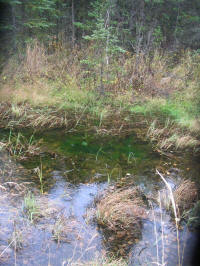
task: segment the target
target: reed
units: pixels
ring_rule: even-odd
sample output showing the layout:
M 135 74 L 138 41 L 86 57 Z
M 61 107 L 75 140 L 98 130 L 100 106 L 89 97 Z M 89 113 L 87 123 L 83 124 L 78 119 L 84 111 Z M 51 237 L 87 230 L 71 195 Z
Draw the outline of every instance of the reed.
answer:
M 40 167 L 35 168 L 34 170 L 37 175 L 38 175 L 40 183 L 40 191 L 42 195 L 44 193 L 44 189 L 43 176 L 42 165 L 42 161 Z
M 181 266 L 181 261 L 180 250 L 180 246 L 179 229 L 179 223 L 180 219 L 177 214 L 177 210 L 174 196 L 172 190 L 171 186 L 168 183 L 162 174 L 156 169 L 156 173 L 158 174 L 165 184 L 166 186 L 169 191 L 169 196 L 171 201 L 174 214 L 175 219 L 176 231 L 177 250 L 178 260 L 178 265 Z
M 38 155 L 40 152 L 40 148 L 39 143 L 40 142 L 35 140 L 33 135 L 30 136 L 30 138 L 25 137 L 22 133 L 18 132 L 17 134 L 12 132 L 12 130 L 10 130 L 8 140 L 3 140 L 4 145 L 3 146 L 9 153 L 12 156 L 19 160 L 21 160 L 25 159 L 30 156 L 34 155 Z
M 37 216 L 39 213 L 39 209 L 36 202 L 34 195 L 30 192 L 28 192 L 26 196 L 24 198 L 24 208 L 26 215 L 27 213 L 28 219 L 29 219 L 31 223 L 33 223 L 37 217 Z

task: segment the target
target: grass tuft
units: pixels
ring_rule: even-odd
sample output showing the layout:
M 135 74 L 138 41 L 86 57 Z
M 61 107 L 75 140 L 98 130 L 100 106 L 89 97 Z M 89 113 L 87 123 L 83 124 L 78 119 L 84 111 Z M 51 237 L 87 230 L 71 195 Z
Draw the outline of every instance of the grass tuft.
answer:
M 36 220 L 39 213 L 39 208 L 36 202 L 36 200 L 34 196 L 31 192 L 27 192 L 29 193 L 24 197 L 24 210 L 28 218 L 31 222 L 32 223 Z
M 126 257 L 127 254 L 134 242 L 138 240 L 141 236 L 142 220 L 147 217 L 146 204 L 142 193 L 136 186 L 131 188 L 126 188 L 118 189 L 114 191 L 106 193 L 104 197 L 97 203 L 97 223 L 103 230 L 104 235 L 106 243 L 109 247 L 109 252 L 116 254 L 121 257 Z

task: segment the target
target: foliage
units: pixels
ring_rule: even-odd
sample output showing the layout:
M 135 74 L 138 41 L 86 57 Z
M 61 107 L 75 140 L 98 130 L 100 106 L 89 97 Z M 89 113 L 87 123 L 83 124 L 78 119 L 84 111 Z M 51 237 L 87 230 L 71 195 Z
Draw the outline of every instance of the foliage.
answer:
M 79 27 L 87 29 L 87 34 L 82 37 L 91 43 L 91 48 L 95 51 L 91 57 L 91 55 L 80 61 L 87 67 L 86 71 L 93 72 L 94 80 L 98 82 L 98 77 L 97 73 L 99 73 L 100 81 L 100 92 L 104 93 L 103 85 L 106 80 L 107 84 L 109 82 L 109 78 L 108 78 L 110 62 L 111 57 L 113 58 L 116 54 L 123 53 L 126 51 L 120 47 L 116 24 L 117 23 L 114 19 L 113 21 L 115 6 L 112 0 L 107 1 L 103 2 L 99 0 L 95 1 L 97 2 L 92 3 L 92 11 L 88 13 L 91 20 L 86 23 L 88 24 L 79 23 L 75 25 L 79 26 Z M 104 71 L 106 73 L 106 77 L 105 75 Z
M 23 0 L 2 0 L 3 8 L 3 15 L 1 20 L 2 42 L 11 44 L 14 49 L 18 49 L 26 43 L 36 38 L 57 48 L 60 47 L 59 42 L 66 44 L 70 40 L 80 42 L 83 36 L 86 40 L 94 41 L 98 44 L 98 48 L 107 45 L 108 51 L 117 52 L 121 47 L 131 49 L 137 52 L 142 50 L 149 51 L 156 47 L 189 47 L 197 49 L 199 48 L 200 33 L 199 29 L 200 21 L 200 2 L 197 0 L 186 1 L 188 0 L 168 0 L 137 0 L 133 1 L 129 0 L 89 0 L 68 1 L 62 0 L 37 0 L 31 1 Z M 109 45 L 107 42 L 109 37 Z

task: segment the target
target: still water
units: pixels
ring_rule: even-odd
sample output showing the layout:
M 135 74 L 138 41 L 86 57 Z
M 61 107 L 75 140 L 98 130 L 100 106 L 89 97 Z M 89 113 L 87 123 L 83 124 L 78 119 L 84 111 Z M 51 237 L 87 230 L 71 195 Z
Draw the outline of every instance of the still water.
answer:
M 153 150 L 151 144 L 138 138 L 135 134 L 120 137 L 91 135 L 86 133 L 70 134 L 60 130 L 54 130 L 34 135 L 36 139 L 42 140 L 42 151 L 40 156 L 35 156 L 19 163 L 2 150 L 0 156 L 1 178 L 1 185 L 10 187 L 5 191 L 2 187 L 0 193 L 0 225 L 1 229 L 0 236 L 0 265 L 70 265 L 85 262 L 91 261 L 110 252 L 110 244 L 105 240 L 103 229 L 99 227 L 91 217 L 95 216 L 95 198 L 110 185 L 116 184 L 124 184 L 128 185 L 130 181 L 141 188 L 147 196 L 153 197 L 165 187 L 162 181 L 155 173 L 155 169 L 160 169 L 173 188 L 181 178 L 190 178 L 197 182 L 200 178 L 200 167 L 197 159 L 188 154 L 178 154 L 169 156 L 161 155 Z M 126 254 L 129 265 L 177 265 L 177 246 L 175 224 L 169 213 L 153 202 L 148 212 L 148 219 L 144 220 L 140 239 L 134 242 Z M 195 233 L 189 231 L 183 225 L 180 229 L 180 251 L 182 265 L 190 265 L 190 258 L 191 248 L 195 238 Z M 12 182 L 28 188 L 34 196 L 37 218 L 34 222 L 27 218 L 24 205 L 24 198 L 27 194 L 13 186 Z M 38 166 L 42 173 L 42 181 L 43 193 L 41 193 L 41 182 L 36 170 Z M 119 256 L 119 246 L 116 247 L 114 256 Z M 129 179 L 124 178 L 128 175 Z

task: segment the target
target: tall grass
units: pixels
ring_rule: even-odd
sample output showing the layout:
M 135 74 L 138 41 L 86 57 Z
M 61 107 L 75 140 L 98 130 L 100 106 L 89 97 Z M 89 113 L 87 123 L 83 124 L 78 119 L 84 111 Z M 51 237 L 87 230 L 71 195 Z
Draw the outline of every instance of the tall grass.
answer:
M 103 80 L 105 92 L 104 97 L 100 96 L 98 91 L 99 83 L 99 76 L 94 67 L 84 64 L 84 60 L 94 57 L 95 50 L 89 46 L 80 48 L 77 47 L 72 50 L 68 48 L 63 48 L 52 54 L 48 54 L 48 50 L 36 40 L 32 45 L 28 45 L 25 52 L 25 56 L 20 56 L 21 60 L 17 61 L 16 57 L 9 61 L 1 76 L 1 82 L 0 99 L 16 103 L 28 102 L 31 106 L 43 108 L 47 106 L 55 108 L 68 110 L 76 114 L 78 125 L 83 116 L 81 114 L 94 116 L 99 120 L 98 127 L 102 126 L 104 121 L 108 115 L 112 115 L 114 110 L 115 114 L 122 112 L 141 113 L 146 116 L 152 116 L 156 118 L 170 119 L 175 122 L 178 128 L 185 128 L 194 134 L 199 136 L 200 132 L 200 99 L 199 84 L 200 80 L 199 75 L 200 55 L 191 51 L 187 51 L 180 53 L 180 57 L 178 62 L 174 63 L 173 54 L 161 51 L 155 51 L 150 54 L 140 53 L 136 55 L 128 52 L 118 57 L 113 57 L 109 64 L 109 74 L 107 79 Z M 13 105 L 13 114 L 20 119 L 22 110 Z

